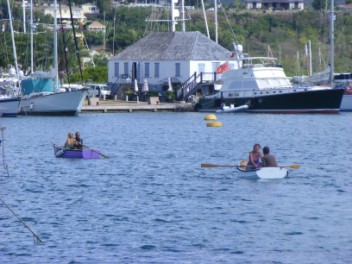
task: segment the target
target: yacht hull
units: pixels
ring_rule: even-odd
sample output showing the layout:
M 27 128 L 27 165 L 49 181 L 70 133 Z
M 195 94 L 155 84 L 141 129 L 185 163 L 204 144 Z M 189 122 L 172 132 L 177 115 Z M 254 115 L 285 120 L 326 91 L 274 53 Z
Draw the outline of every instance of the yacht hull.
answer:
M 341 105 L 341 106 L 340 110 L 343 111 L 352 111 L 352 93 L 345 93 L 342 100 Z
M 222 103 L 228 105 L 233 104 L 237 107 L 247 105 L 248 107 L 244 112 L 263 113 L 337 113 L 339 112 L 344 89 L 333 89 L 311 90 L 307 90 L 297 91 L 297 89 L 290 89 L 293 91 L 282 90 L 270 91 L 270 94 L 265 94 L 267 92 L 261 92 L 265 95 L 260 95 L 259 91 L 256 96 L 249 97 L 240 97 L 224 98 L 205 97 L 199 100 L 199 101 L 195 106 L 195 110 L 200 111 L 212 111 L 221 108 Z

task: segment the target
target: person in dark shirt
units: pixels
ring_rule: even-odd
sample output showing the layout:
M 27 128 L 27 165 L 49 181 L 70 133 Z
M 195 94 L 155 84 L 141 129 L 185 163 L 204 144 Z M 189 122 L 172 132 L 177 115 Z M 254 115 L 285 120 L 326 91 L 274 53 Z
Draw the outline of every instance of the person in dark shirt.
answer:
M 275 156 L 272 155 L 271 156 L 269 147 L 265 146 L 263 149 L 263 153 L 264 155 L 261 159 L 262 163 L 262 167 L 277 167 L 277 162 Z
M 76 132 L 75 134 L 75 138 L 76 142 L 75 147 L 77 149 L 82 149 L 83 147 L 83 140 L 80 136 L 80 132 Z

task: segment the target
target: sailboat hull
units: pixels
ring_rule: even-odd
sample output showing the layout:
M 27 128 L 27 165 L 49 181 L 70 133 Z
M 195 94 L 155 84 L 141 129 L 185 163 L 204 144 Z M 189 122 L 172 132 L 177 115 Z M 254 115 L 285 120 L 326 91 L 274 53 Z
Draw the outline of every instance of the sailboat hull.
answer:
M 77 115 L 80 111 L 82 107 L 84 100 L 87 95 L 87 89 L 81 89 L 77 90 L 63 92 L 53 92 L 45 93 L 31 94 L 22 98 L 20 106 L 20 114 L 29 115 L 54 115 L 69 116 L 73 116 Z
M 20 98 L 18 97 L 12 97 L 10 98 L 0 98 L 0 111 L 4 117 L 15 117 L 19 114 Z
M 196 106 L 196 110 L 201 111 L 212 111 L 215 109 L 219 109 L 224 102 L 227 105 L 233 104 L 236 106 L 241 106 L 246 105 L 249 107 L 244 111 L 248 112 L 261 113 L 335 113 L 339 112 L 344 89 L 328 89 L 304 91 L 298 91 L 292 88 L 292 91 L 281 91 L 277 90 L 275 94 L 273 93 L 269 95 L 246 97 L 220 98 L 202 98 Z

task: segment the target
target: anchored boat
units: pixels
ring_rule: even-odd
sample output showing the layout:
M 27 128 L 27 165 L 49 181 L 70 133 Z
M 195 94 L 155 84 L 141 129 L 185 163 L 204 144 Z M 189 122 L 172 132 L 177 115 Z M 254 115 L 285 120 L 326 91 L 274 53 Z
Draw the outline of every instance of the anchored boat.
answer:
M 344 89 L 309 85 L 300 85 L 292 84 L 289 77 L 287 77 L 282 66 L 277 63 L 275 58 L 269 57 L 249 57 L 242 53 L 242 46 L 238 45 L 236 50 L 237 65 L 234 64 L 236 61 L 232 61 L 233 66 L 228 70 L 222 73 L 221 79 L 216 82 L 213 86 L 204 86 L 201 90 L 201 95 L 194 108 L 198 111 L 209 112 L 218 110 L 222 111 L 224 105 L 233 105 L 233 110 L 240 109 L 246 112 L 277 113 L 335 113 L 339 112 Z

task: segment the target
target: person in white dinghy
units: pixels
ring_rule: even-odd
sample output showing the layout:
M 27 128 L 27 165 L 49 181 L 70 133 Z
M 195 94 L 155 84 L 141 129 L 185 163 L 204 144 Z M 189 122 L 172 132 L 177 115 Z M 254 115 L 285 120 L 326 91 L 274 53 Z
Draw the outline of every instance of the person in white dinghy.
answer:
M 254 143 L 253 149 L 249 154 L 248 161 L 246 165 L 246 171 L 258 170 L 261 166 L 261 159 L 263 155 L 262 154 L 260 151 L 261 146 L 259 145 L 261 144 L 256 143 L 255 145 Z
M 270 154 L 270 150 L 268 146 L 266 146 L 263 148 L 263 152 L 264 156 L 261 159 L 261 166 L 264 167 L 278 167 L 276 159 L 274 155 Z

